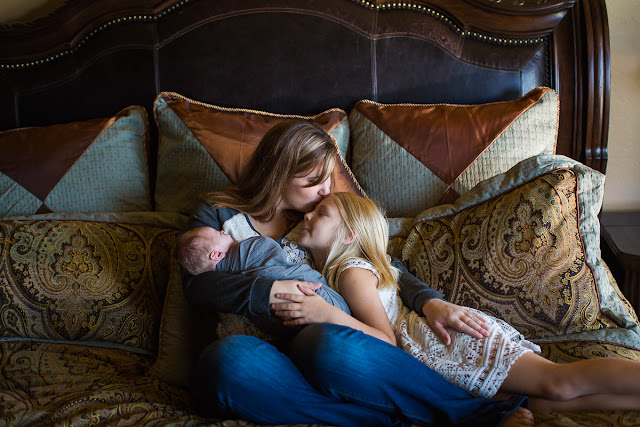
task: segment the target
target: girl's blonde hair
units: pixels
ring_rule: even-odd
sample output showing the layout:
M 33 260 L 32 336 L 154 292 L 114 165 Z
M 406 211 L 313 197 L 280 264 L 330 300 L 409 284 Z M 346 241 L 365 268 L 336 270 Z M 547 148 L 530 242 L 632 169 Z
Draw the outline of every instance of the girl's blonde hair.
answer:
M 338 291 L 337 281 L 341 270 L 347 261 L 358 258 L 363 258 L 372 263 L 380 276 L 379 287 L 384 288 L 390 286 L 397 288 L 398 270 L 391 265 L 387 250 L 389 235 L 387 221 L 373 200 L 344 192 L 337 192 L 329 195 L 337 205 L 342 221 L 330 250 L 322 273 L 331 287 Z M 344 243 L 344 239 L 348 239 L 352 232 L 355 239 L 350 243 Z
M 217 207 L 229 207 L 251 216 L 260 221 L 269 221 L 275 217 L 276 210 L 286 185 L 293 178 L 307 175 L 321 164 L 323 170 L 309 186 L 317 185 L 323 182 L 332 174 L 338 153 L 336 145 L 328 134 L 322 129 L 307 121 L 290 119 L 275 125 L 262 138 L 246 167 L 244 175 L 237 184 L 221 191 L 205 194 L 202 198 Z M 292 221 L 300 219 L 300 213 L 292 213 Z

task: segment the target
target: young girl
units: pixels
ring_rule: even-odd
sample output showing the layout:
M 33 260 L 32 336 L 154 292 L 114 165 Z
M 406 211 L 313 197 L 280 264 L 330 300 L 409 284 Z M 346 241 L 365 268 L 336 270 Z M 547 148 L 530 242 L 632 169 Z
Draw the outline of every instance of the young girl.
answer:
M 556 364 L 534 353 L 539 347 L 527 341 L 514 329 L 503 321 L 477 312 L 484 317 L 491 330 L 489 336 L 479 339 L 452 330 L 452 345 L 445 345 L 435 335 L 423 317 L 403 306 L 397 294 L 397 271 L 390 264 L 386 251 L 388 239 L 387 223 L 373 201 L 346 193 L 333 193 L 323 200 L 313 212 L 307 214 L 298 243 L 310 251 L 318 269 L 322 271 L 329 284 L 341 293 L 351 308 L 354 318 L 328 305 L 320 298 L 297 299 L 294 295 L 281 294 L 277 296 L 294 302 L 274 304 L 273 308 L 292 325 L 320 322 L 336 323 L 356 329 L 402 348 L 451 381 L 477 396 L 492 397 L 498 392 L 525 394 L 531 396 L 531 409 L 543 411 L 610 409 L 640 409 L 640 362 L 621 359 L 594 359 L 565 364 Z

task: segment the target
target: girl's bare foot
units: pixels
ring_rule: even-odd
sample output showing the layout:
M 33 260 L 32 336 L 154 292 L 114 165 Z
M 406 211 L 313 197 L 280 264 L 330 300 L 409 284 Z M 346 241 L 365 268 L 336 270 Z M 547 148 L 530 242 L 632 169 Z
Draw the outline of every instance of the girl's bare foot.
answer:
M 518 408 L 503 421 L 500 425 L 500 427 L 527 427 L 535 425 L 534 417 L 531 411 L 525 408 Z

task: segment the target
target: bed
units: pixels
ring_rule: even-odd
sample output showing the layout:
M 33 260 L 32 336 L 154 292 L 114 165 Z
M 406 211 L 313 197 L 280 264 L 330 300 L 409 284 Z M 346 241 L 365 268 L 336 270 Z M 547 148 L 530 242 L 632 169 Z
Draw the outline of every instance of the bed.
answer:
M 336 188 L 373 197 L 385 208 L 391 228 L 390 253 L 453 302 L 472 306 L 504 319 L 542 347 L 544 356 L 559 363 L 594 357 L 620 357 L 640 360 L 639 319 L 600 257 L 599 214 L 606 168 L 610 86 L 608 24 L 604 0 L 424 0 L 405 2 L 353 0 L 120 0 L 75 0 L 36 22 L 0 29 L 0 304 L 0 413 L 6 425 L 77 425 L 95 421 L 110 424 L 249 425 L 243 420 L 207 420 L 193 412 L 187 387 L 193 358 L 215 319 L 190 308 L 182 295 L 179 268 L 171 253 L 199 194 L 235 182 L 259 138 L 271 125 L 291 116 L 314 121 L 332 135 L 342 155 L 336 173 Z M 537 425 L 638 425 L 639 411 L 596 411 L 588 413 L 536 414 Z

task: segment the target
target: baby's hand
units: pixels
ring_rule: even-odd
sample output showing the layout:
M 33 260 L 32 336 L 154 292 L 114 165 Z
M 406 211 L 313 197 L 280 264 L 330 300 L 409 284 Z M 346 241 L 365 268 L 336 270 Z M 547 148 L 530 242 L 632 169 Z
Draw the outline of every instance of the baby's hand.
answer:
M 308 282 L 304 281 L 286 280 L 279 280 L 275 281 L 271 289 L 270 294 L 269 303 L 272 304 L 276 302 L 282 302 L 291 301 L 286 299 L 276 298 L 275 294 L 291 294 L 304 295 L 298 287 L 298 285 L 310 290 L 310 291 L 314 291 L 318 289 L 322 286 L 320 283 Z

